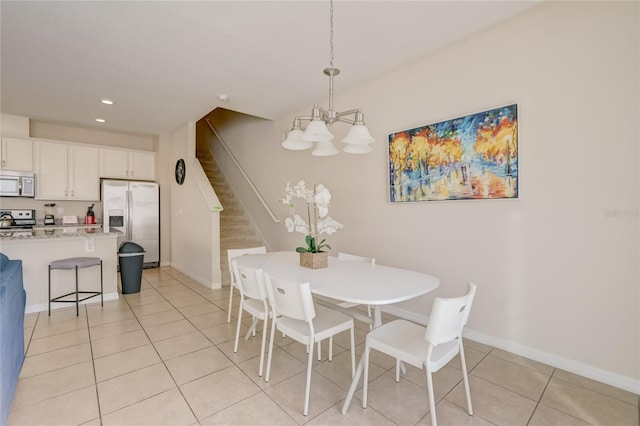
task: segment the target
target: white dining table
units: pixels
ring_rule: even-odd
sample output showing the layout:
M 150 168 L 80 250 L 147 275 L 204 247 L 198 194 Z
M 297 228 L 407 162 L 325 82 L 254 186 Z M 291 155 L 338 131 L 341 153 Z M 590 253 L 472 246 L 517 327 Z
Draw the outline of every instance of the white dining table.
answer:
M 299 265 L 299 254 L 295 252 L 270 252 L 265 254 L 256 254 L 241 256 L 236 259 L 239 265 L 255 269 L 260 269 L 271 275 L 284 280 L 299 282 L 309 282 L 312 293 L 345 302 L 372 306 L 374 310 L 373 327 L 381 326 L 381 306 L 405 301 L 429 293 L 438 287 L 439 279 L 430 275 L 400 268 L 362 262 L 340 261 L 335 257 L 329 257 L 328 268 L 311 269 Z
M 298 282 L 309 282 L 312 293 L 345 302 L 370 305 L 374 307 L 373 327 L 381 326 L 381 306 L 404 301 L 427 294 L 439 286 L 439 279 L 430 275 L 400 268 L 361 262 L 340 261 L 335 257 L 329 257 L 327 268 L 313 269 L 300 266 L 298 252 L 271 252 L 264 254 L 247 255 L 236 258 L 239 265 L 260 270 L 281 279 Z M 342 409 L 342 414 L 345 415 L 363 371 L 363 357 L 361 357 Z

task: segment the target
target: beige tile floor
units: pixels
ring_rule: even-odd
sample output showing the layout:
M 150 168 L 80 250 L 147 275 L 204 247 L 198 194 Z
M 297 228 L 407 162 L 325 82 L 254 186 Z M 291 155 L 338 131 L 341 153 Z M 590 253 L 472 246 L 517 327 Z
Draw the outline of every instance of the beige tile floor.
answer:
M 430 425 L 424 372 L 410 367 L 398 385 L 394 380 L 394 360 L 373 352 L 368 409 L 361 409 L 359 389 L 346 416 L 339 413 L 351 380 L 347 334 L 335 338 L 333 362 L 316 360 L 312 377 L 310 413 L 306 418 L 302 414 L 306 354 L 303 346 L 280 336 L 276 337 L 271 379 L 267 385 L 257 374 L 260 338 L 241 339 L 238 353 L 232 352 L 236 321 L 227 324 L 228 289 L 209 290 L 171 267 L 144 270 L 142 292 L 124 296 L 101 307 L 99 303 L 84 305 L 78 318 L 73 307 L 55 310 L 50 318 L 46 313 L 27 315 L 25 323 L 26 355 L 9 419 L 9 425 L 332 425 Z M 467 416 L 458 358 L 434 375 L 438 420 L 441 425 L 638 425 L 638 396 L 591 380 L 472 341 L 465 342 L 475 416 Z M 368 326 L 359 323 L 356 333 L 357 355 L 361 354 Z M 251 321 L 247 316 L 243 321 L 243 334 Z

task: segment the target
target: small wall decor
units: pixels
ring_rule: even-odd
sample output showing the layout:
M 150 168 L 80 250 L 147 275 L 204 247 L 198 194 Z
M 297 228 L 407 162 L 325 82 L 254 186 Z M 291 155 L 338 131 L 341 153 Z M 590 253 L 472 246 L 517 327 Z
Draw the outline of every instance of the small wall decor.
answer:
M 183 159 L 179 159 L 176 163 L 175 170 L 175 179 L 178 184 L 181 185 L 185 182 L 184 181 L 186 174 L 186 167 L 185 163 Z
M 517 103 L 437 123 L 389 134 L 389 190 L 390 202 L 406 202 L 448 200 L 518 198 L 518 156 Z

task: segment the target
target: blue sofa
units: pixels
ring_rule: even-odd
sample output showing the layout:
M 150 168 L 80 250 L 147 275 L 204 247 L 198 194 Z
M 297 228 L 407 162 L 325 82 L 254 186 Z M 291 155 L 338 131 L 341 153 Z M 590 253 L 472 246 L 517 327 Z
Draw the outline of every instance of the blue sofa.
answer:
M 6 255 L 0 253 L 0 386 L 1 390 L 0 401 L 0 425 L 6 426 L 17 382 L 24 358 L 24 318 L 26 298 L 26 293 L 23 287 L 23 272 L 21 260 L 9 260 Z

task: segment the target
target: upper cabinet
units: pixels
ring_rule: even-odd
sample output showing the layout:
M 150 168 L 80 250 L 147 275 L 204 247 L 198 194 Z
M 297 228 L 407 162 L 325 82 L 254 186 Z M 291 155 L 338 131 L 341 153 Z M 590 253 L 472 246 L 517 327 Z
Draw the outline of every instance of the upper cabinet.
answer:
M 144 180 L 155 180 L 155 152 L 138 151 L 107 148 L 101 148 L 99 151 L 99 177 L 104 178 L 114 178 Z
M 68 144 L 60 142 L 46 141 L 36 141 L 34 147 L 34 171 L 36 175 L 36 199 L 67 200 L 83 200 L 94 201 L 99 200 L 98 148 L 85 145 Z
M 0 168 L 9 170 L 32 171 L 33 169 L 33 147 L 32 140 L 3 137 L 1 140 L 1 146 L 0 151 L 1 157 Z

